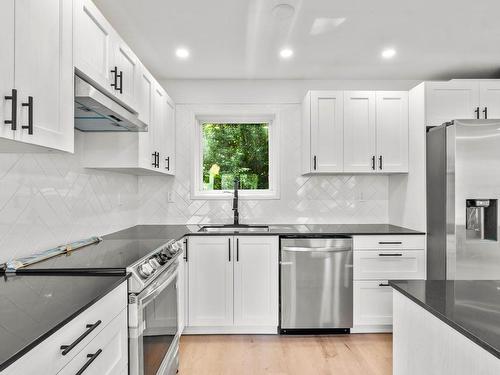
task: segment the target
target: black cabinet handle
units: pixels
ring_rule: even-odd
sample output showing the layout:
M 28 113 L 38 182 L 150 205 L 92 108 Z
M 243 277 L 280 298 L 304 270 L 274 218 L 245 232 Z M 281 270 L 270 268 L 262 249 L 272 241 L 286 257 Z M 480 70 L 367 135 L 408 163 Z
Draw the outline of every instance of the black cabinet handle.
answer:
M 12 89 L 11 95 L 7 96 L 4 96 L 5 100 L 10 100 L 12 101 L 11 105 L 12 111 L 11 116 L 11 120 L 4 120 L 4 124 L 9 125 L 11 125 L 11 130 L 15 131 L 16 129 L 17 131 L 17 89 Z
M 72 344 L 68 345 L 64 345 L 60 346 L 61 351 L 62 349 L 62 354 L 63 356 L 67 354 L 84 339 L 103 322 L 99 320 L 95 323 L 86 325 L 87 330 L 72 343 Z
M 170 170 L 170 157 L 169 157 L 165 158 L 165 160 L 166 164 L 165 169 Z
M 237 237 L 236 242 L 237 246 L 236 247 L 236 261 L 239 262 L 239 240 Z
M 120 71 L 117 75 L 117 80 L 119 80 L 119 85 L 116 89 L 121 95 L 123 92 L 123 71 Z
M 401 245 L 403 243 L 400 241 L 379 241 L 378 243 L 381 245 L 392 245 L 390 244 L 399 245 L 397 244 Z
M 32 135 L 33 133 L 33 98 L 32 96 L 28 96 L 28 102 L 26 103 L 22 103 L 23 108 L 24 107 L 28 107 L 28 125 L 24 126 L 23 124 L 22 129 L 26 129 L 28 130 L 28 134 Z
M 382 287 L 387 287 L 391 285 L 388 283 L 380 283 L 379 286 Z
M 313 158 L 313 169 L 316 170 L 317 168 L 317 158 L 315 155 Z
M 400 253 L 379 253 L 378 256 L 383 257 L 400 257 L 404 254 Z
M 375 170 L 376 168 L 376 163 L 375 158 L 376 160 L 375 156 L 372 156 L 371 160 L 372 164 L 372 170 Z
M 186 238 L 185 243 L 185 251 L 184 258 L 185 262 L 188 262 L 188 241 Z
M 114 77 L 114 79 L 113 83 L 110 84 L 112 88 L 113 87 L 116 91 L 118 88 L 118 69 L 116 65 L 111 71 Z
M 383 168 L 383 157 L 381 154 L 379 157 L 379 170 L 382 170 Z
M 488 117 L 488 111 L 486 106 L 483 111 L 484 115 L 484 119 L 487 119 Z
M 231 261 L 231 240 L 232 239 L 228 238 L 228 259 L 230 263 Z
M 102 349 L 98 349 L 94 354 L 88 354 L 87 356 L 88 360 L 84 365 L 75 375 L 81 375 L 92 363 L 102 352 Z
M 481 108 L 477 107 L 476 108 L 474 111 L 476 115 L 476 119 L 479 119 L 480 117 L 480 112 L 479 114 L 480 110 L 480 109 Z
M 152 162 L 152 166 L 155 167 L 156 167 L 156 152 L 152 153 L 153 160 Z

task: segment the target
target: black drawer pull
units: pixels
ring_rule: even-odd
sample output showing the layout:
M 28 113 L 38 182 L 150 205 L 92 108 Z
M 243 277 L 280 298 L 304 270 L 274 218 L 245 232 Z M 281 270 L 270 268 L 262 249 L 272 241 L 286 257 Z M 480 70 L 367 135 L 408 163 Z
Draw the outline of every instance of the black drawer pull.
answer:
M 86 327 L 88 329 L 71 344 L 69 345 L 63 345 L 59 348 L 62 350 L 62 354 L 63 356 L 67 354 L 73 349 L 83 340 L 94 330 L 103 322 L 99 319 L 96 323 L 92 324 L 87 324 Z
M 31 135 L 33 134 L 33 98 L 32 96 L 28 96 L 28 102 L 26 103 L 22 103 L 23 108 L 24 107 L 28 107 L 28 125 L 22 125 L 22 129 L 26 129 L 28 130 L 28 134 Z
M 400 245 L 403 243 L 400 241 L 379 241 L 381 242 L 377 242 L 381 245 Z
M 186 238 L 185 243 L 185 254 L 184 258 L 185 262 L 188 262 L 188 241 Z
M 391 285 L 388 283 L 380 283 L 379 286 L 382 287 L 388 287 Z
M 165 160 L 166 164 L 165 169 L 170 170 L 170 157 L 169 157 L 165 158 Z
M 404 254 L 398 253 L 379 253 L 378 255 L 381 257 L 399 257 L 403 255 Z
M 12 89 L 11 95 L 9 96 L 4 96 L 5 100 L 10 100 L 12 101 L 11 106 L 12 109 L 11 120 L 4 120 L 4 123 L 8 125 L 10 124 L 13 131 L 17 130 L 17 89 Z
M 87 356 L 88 360 L 84 365 L 75 375 L 81 375 L 93 362 L 102 352 L 102 349 L 98 349 L 94 354 L 88 354 Z

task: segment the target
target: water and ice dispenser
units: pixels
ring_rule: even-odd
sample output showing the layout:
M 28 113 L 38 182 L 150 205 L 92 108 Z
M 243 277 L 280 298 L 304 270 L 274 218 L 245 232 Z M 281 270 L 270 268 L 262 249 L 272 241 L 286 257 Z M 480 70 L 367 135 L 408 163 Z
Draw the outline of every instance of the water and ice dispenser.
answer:
M 466 199 L 466 240 L 486 240 L 497 241 L 498 237 L 498 227 L 497 220 L 498 216 L 497 211 L 497 199 Z

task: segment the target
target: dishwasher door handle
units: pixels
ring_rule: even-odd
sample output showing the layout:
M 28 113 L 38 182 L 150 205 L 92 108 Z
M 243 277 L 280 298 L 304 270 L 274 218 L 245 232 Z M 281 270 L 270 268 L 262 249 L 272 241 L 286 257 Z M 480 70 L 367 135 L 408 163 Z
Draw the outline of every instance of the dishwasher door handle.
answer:
M 281 247 L 283 251 L 294 252 L 345 252 L 352 251 L 352 248 L 348 247 L 337 248 L 331 247 L 300 247 L 290 246 Z

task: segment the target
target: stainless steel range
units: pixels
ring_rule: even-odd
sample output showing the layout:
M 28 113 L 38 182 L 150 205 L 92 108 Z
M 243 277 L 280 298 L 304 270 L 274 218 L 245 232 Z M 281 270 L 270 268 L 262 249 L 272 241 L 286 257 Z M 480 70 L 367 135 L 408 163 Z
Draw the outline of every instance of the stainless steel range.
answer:
M 70 256 L 66 255 L 57 256 L 18 270 L 18 274 L 29 273 L 87 275 L 118 275 L 131 274 L 128 284 L 129 300 L 129 375 L 165 375 L 176 374 L 178 367 L 178 349 L 180 336 L 178 318 L 178 305 L 177 286 L 179 258 L 183 251 L 183 242 L 154 238 L 136 238 L 139 236 L 132 235 L 124 238 L 105 238 L 100 242 L 71 252 Z
M 130 375 L 171 375 L 177 372 L 179 361 L 178 357 L 180 336 L 178 320 L 178 296 L 177 291 L 179 254 L 183 253 L 182 243 L 172 241 L 168 244 L 130 266 L 131 277 L 129 281 L 129 362 Z

